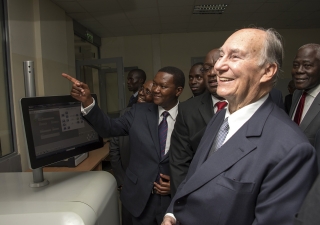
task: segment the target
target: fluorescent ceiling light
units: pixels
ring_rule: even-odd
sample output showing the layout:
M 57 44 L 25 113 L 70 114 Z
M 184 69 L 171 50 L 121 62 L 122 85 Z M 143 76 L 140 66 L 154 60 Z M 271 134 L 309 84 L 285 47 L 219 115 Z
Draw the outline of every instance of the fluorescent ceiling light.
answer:
M 193 12 L 193 14 L 222 14 L 225 10 L 227 6 L 227 4 L 216 4 L 212 5 L 195 5 Z

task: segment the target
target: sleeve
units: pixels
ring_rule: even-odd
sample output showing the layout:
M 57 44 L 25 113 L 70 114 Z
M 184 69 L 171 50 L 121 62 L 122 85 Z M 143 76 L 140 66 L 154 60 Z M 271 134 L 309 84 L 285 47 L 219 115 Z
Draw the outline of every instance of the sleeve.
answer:
M 289 225 L 293 224 L 295 214 L 297 213 L 307 193 L 311 187 L 317 175 L 316 157 L 314 149 L 309 143 L 302 143 L 293 147 L 289 152 L 265 177 L 261 186 L 259 194 L 256 201 L 255 217 L 253 225 L 267 225 L 274 224 Z
M 136 107 L 134 107 L 122 116 L 118 118 L 114 119 L 111 118 L 106 114 L 95 104 L 88 114 L 84 116 L 84 117 L 94 129 L 101 137 L 106 138 L 118 136 L 125 136 L 129 135 L 129 131 L 134 120 L 134 117 L 136 113 Z
M 190 143 L 189 135 L 189 131 L 183 117 L 183 112 L 179 107 L 179 110 L 173 132 L 172 132 L 170 148 L 169 153 L 169 157 L 171 177 L 170 187 L 171 189 L 171 196 L 174 196 L 180 183 L 183 181 L 188 171 L 191 162 L 194 155 L 194 152 Z

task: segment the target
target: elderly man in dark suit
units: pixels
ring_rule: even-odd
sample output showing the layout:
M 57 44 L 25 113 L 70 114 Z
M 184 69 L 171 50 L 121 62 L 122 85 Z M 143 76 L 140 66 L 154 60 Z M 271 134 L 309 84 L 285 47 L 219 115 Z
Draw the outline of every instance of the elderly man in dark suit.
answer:
M 228 101 L 228 107 L 215 115 L 209 123 L 190 166 L 186 179 L 182 182 L 171 202 L 163 222 L 164 225 L 176 224 L 176 220 L 185 225 L 203 224 L 248 225 L 267 225 L 274 224 L 289 225 L 293 224 L 294 216 L 315 179 L 317 172 L 315 150 L 298 127 L 290 119 L 285 112 L 274 104 L 269 95 L 273 86 L 282 63 L 283 47 L 278 33 L 271 29 L 266 30 L 251 28 L 236 30 L 226 41 L 220 49 L 220 57 L 214 66 L 218 73 L 218 83 L 217 94 Z
M 316 149 L 318 157 L 318 169 L 320 172 L 320 44 L 307 44 L 300 47 L 294 60 L 292 70 L 292 76 L 296 89 L 292 98 L 292 104 L 289 115 L 299 126 L 310 142 Z M 320 195 L 320 177 L 316 181 L 305 200 L 298 214 L 296 224 L 313 225 L 319 224 L 320 220 L 319 212 L 320 202 L 319 203 Z
M 185 177 L 188 171 L 191 162 L 205 130 L 206 126 L 211 119 L 214 113 L 226 106 L 228 103 L 216 94 L 217 82 L 216 73 L 213 68 L 215 63 L 219 57 L 219 49 L 212 49 L 206 56 L 203 66 L 201 70 L 203 74 L 207 91 L 203 94 L 179 104 L 179 112 L 176 121 L 174 130 L 172 134 L 169 154 L 171 175 L 171 194 L 173 197 L 178 187 Z M 218 107 L 219 104 L 223 104 L 219 108 Z
M 316 44 L 307 44 L 299 48 L 298 52 L 293 62 L 292 73 L 292 78 L 294 82 L 296 89 L 293 95 L 292 104 L 289 115 L 299 126 L 304 133 L 307 137 L 309 139 L 310 143 L 314 145 L 315 136 L 317 132 L 320 128 L 320 45 Z M 318 152 L 320 153 L 320 148 Z
M 123 185 L 120 197 L 122 203 L 132 216 L 133 225 L 144 224 L 160 224 L 171 199 L 170 194 L 170 179 L 168 150 L 170 146 L 170 139 L 174 124 L 178 111 L 178 98 L 182 92 L 185 82 L 185 78 L 183 72 L 179 69 L 175 67 L 165 67 L 160 69 L 154 78 L 152 89 L 154 103 L 134 104 L 132 108 L 120 118 L 112 119 L 98 108 L 91 96 L 87 85 L 77 81 L 74 82 L 71 92 L 72 96 L 82 102 L 84 117 L 102 137 L 130 135 L 130 159 Z

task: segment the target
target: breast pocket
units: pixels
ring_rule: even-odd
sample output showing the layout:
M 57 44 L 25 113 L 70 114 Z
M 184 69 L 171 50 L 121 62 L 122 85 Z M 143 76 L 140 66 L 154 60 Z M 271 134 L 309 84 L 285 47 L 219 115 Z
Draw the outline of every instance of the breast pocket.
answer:
M 217 184 L 224 187 L 236 192 L 241 193 L 250 193 L 253 191 L 255 183 L 253 182 L 243 182 L 223 176 L 221 176 L 217 182 Z

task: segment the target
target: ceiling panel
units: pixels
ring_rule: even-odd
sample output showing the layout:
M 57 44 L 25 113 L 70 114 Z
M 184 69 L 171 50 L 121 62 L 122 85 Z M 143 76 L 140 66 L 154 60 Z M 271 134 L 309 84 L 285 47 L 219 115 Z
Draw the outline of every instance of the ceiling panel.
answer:
M 128 18 L 138 18 L 155 17 L 159 17 L 158 8 L 146 8 L 144 9 L 134 9 L 126 11 L 125 13 Z
M 193 11 L 193 6 L 183 6 L 179 7 L 159 7 L 159 10 L 160 16 L 176 16 L 191 15 Z
M 122 36 L 143 34 L 191 32 L 206 32 L 222 30 L 229 30 L 231 31 L 251 25 L 270 27 L 277 29 L 288 28 L 286 29 L 320 28 L 320 0 L 50 0 L 66 11 L 67 15 L 81 23 L 90 30 L 95 30 L 101 37 Z M 227 8 L 223 14 L 207 15 L 209 14 L 193 14 L 193 9 L 194 5 L 205 4 L 220 4 L 223 3 L 228 4 Z

